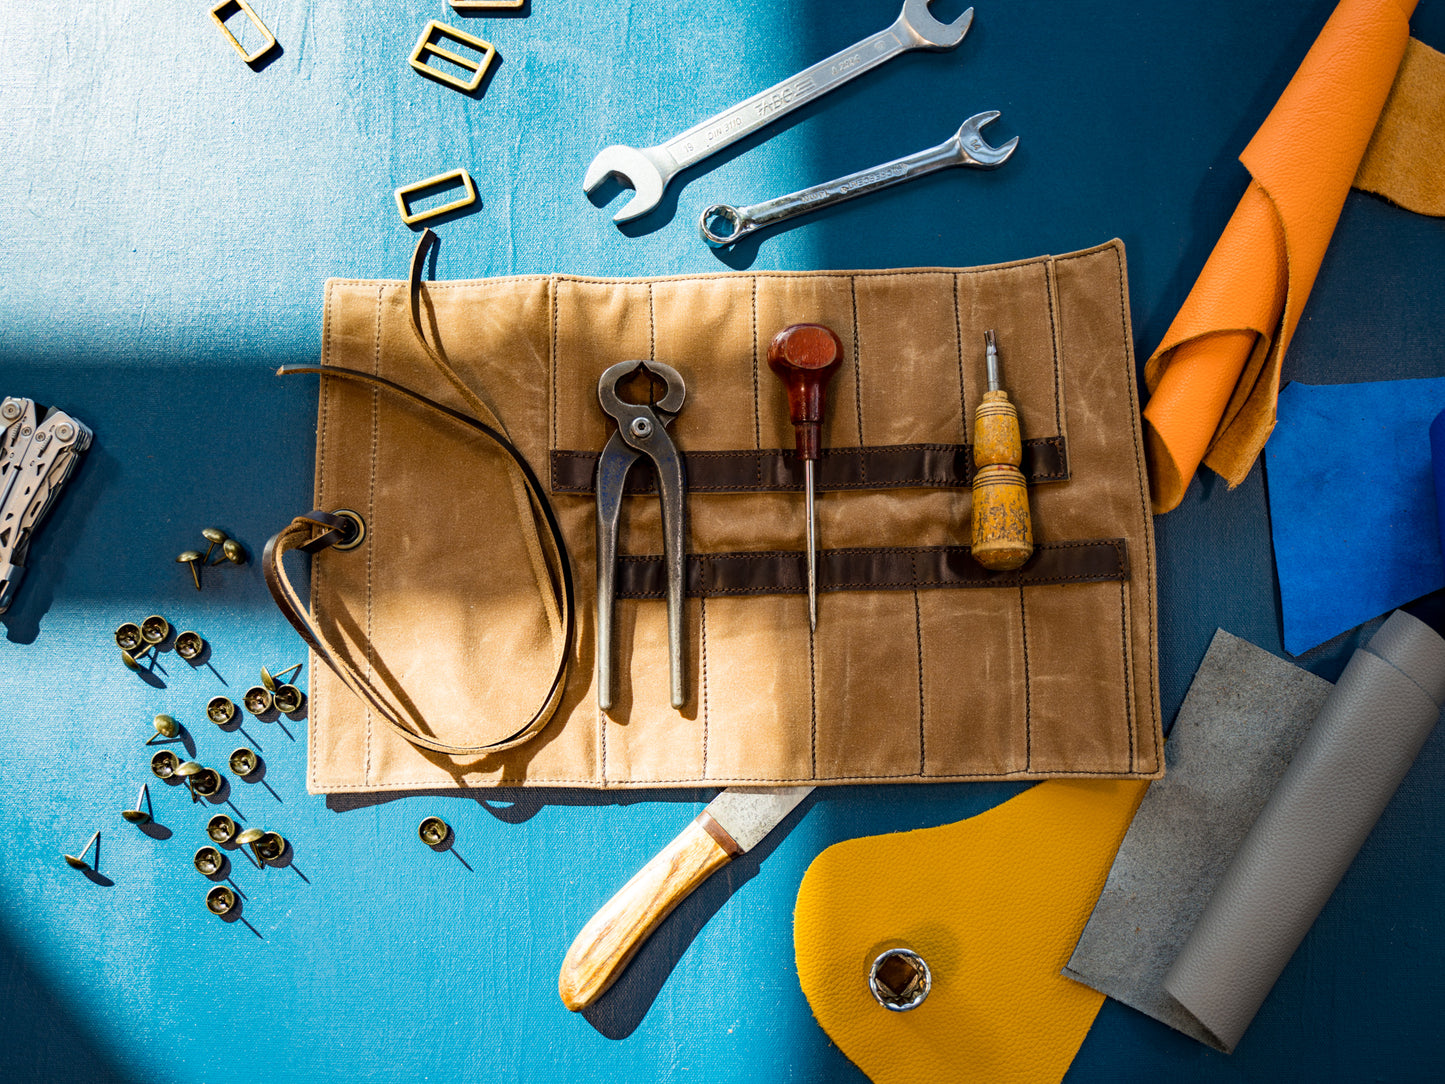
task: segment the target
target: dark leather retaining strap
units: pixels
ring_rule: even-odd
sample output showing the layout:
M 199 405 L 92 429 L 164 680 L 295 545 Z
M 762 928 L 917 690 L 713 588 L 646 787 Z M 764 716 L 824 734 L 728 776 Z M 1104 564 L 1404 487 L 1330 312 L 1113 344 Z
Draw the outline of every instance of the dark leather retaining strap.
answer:
M 818 490 L 910 488 L 967 488 L 972 484 L 973 461 L 971 444 L 919 444 L 825 449 L 816 469 Z M 689 493 L 793 491 L 802 490 L 803 469 L 790 449 L 683 452 Z M 551 455 L 552 492 L 588 494 L 594 492 L 598 451 L 552 450 Z M 1066 480 L 1069 476 L 1065 439 L 1061 436 L 1025 441 L 1021 468 L 1030 483 Z M 656 478 L 646 460 L 630 471 L 625 485 L 628 493 L 654 493 Z
M 1127 547 L 1124 538 L 1040 544 L 1027 564 L 1012 572 L 989 572 L 972 559 L 968 546 L 823 550 L 818 557 L 818 589 L 822 591 L 1024 587 L 1054 584 L 1127 581 L 1129 574 Z M 695 597 L 807 593 L 806 554 L 802 551 L 762 551 L 688 555 L 687 564 L 687 595 Z M 618 598 L 659 599 L 665 597 L 666 581 L 662 555 L 621 557 L 617 593 Z

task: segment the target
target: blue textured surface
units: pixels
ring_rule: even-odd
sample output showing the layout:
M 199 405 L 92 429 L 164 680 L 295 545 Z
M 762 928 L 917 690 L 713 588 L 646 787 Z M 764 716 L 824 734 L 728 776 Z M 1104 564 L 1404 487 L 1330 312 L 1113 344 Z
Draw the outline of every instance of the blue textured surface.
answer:
M 1445 378 L 1325 386 L 1291 383 L 1279 393 L 1277 426 L 1265 451 L 1273 541 L 1281 595 L 1285 648 L 1296 656 L 1362 623 L 1445 586 L 1430 450 L 1429 423 L 1445 405 Z
M 0 10 L 0 260 L 0 391 L 62 406 L 95 428 L 96 444 L 38 539 L 0 651 L 0 1080 L 108 1081 L 719 1080 L 847 1081 L 862 1079 L 813 1022 L 792 966 L 791 913 L 799 879 L 817 852 L 841 838 L 953 822 L 1014 793 L 1001 786 L 840 788 L 809 801 L 785 833 L 729 868 L 679 909 L 596 1010 L 573 1016 L 556 999 L 556 967 L 580 924 L 691 817 L 707 794 L 492 793 L 331 802 L 304 794 L 304 724 L 245 724 L 267 762 L 265 785 L 234 782 L 230 802 L 296 845 L 291 868 L 235 871 L 245 922 L 224 923 L 203 912 L 204 881 L 189 865 L 208 812 L 162 784 L 150 788 L 167 839 L 146 836 L 118 818 L 144 777 L 151 715 L 176 714 L 211 765 L 243 741 L 203 721 L 204 700 L 302 656 L 252 566 L 217 571 L 199 595 L 170 557 L 215 523 L 256 549 L 311 496 L 315 385 L 270 376 L 276 364 L 316 359 L 326 276 L 399 277 L 416 238 L 396 218 L 393 188 L 464 164 L 476 179 L 483 206 L 442 225 L 439 278 L 559 271 L 600 274 L 977 264 L 1073 250 L 1119 235 L 1127 244 L 1136 348 L 1142 358 L 1160 339 L 1245 185 L 1236 158 L 1322 25 L 1332 4 L 980 2 L 974 28 L 958 51 L 901 58 L 680 178 L 658 213 L 621 231 L 579 191 L 585 165 L 605 143 L 653 143 L 888 23 L 897 0 L 677 0 L 664 4 L 533 0 L 521 17 L 461 18 L 438 0 L 254 0 L 284 50 L 257 71 L 241 63 L 196 0 L 34 1 Z M 1225 1059 L 1118 1005 L 1106 1004 L 1070 1075 L 1071 1081 L 1434 1079 L 1443 1053 L 1445 742 L 1437 733 L 1239 1049 Z M 1445 229 L 1358 193 L 1351 197 L 1285 367 L 1287 378 L 1326 384 L 1439 375 L 1445 330 Z M 1216 627 L 1282 651 L 1262 472 L 1232 491 L 1206 476 L 1158 526 L 1162 699 L 1171 719 Z M 1000 108 L 994 138 L 1022 137 L 1015 158 L 995 174 L 950 171 L 804 219 L 721 258 L 696 239 L 692 218 L 709 202 L 751 203 L 940 142 L 968 114 Z M 497 44 L 501 61 L 480 98 L 468 98 L 410 72 L 404 61 L 427 18 L 464 26 Z M 157 685 L 122 670 L 110 639 L 115 625 L 157 611 L 212 641 L 211 667 L 194 670 L 168 653 Z M 456 828 L 454 853 L 432 854 L 414 838 L 415 823 L 435 811 Z M 1355 629 L 1300 660 L 1331 679 L 1363 633 Z M 103 886 L 60 863 L 99 826 Z M 1445 48 L 1445 6 L 1426 1 L 1414 24 L 1422 41 Z

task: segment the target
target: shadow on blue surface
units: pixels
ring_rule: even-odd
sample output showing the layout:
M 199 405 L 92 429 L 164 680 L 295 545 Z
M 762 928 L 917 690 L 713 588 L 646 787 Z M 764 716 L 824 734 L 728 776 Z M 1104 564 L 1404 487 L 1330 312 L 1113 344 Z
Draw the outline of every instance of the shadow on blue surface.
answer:
M 0 1044 L 0 1080 L 41 1084 L 64 1081 L 70 1084 L 138 1084 L 139 1078 L 129 1076 L 92 1041 L 86 1029 L 31 968 L 4 929 L 0 927 L 0 988 L 5 1008 L 5 1041 Z

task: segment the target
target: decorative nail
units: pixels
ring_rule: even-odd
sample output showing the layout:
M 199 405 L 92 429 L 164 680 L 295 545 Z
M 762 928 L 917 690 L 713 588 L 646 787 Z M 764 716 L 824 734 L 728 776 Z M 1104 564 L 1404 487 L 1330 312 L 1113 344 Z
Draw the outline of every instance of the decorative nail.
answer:
M 228 814 L 217 814 L 211 818 L 207 825 L 206 832 L 209 838 L 217 844 L 224 844 L 234 839 L 237 831 L 237 826 L 235 822 Z
M 255 772 L 259 766 L 259 759 L 255 753 L 248 748 L 242 747 L 235 750 L 230 754 L 229 765 L 233 773 L 244 778 Z
M 169 739 L 177 736 L 180 730 L 180 726 L 174 718 L 167 714 L 159 714 L 154 717 L 153 723 L 155 731 L 161 736 Z
M 203 846 L 195 852 L 193 860 L 196 870 L 208 877 L 219 873 L 223 868 L 225 861 L 224 856 L 213 846 Z
M 205 899 L 208 910 L 212 913 L 218 915 L 224 915 L 228 913 L 234 908 L 236 901 L 235 894 L 227 887 L 223 885 L 217 885 L 207 892 Z
M 242 544 L 233 539 L 227 539 L 222 546 L 222 553 L 225 559 L 231 563 L 238 566 L 245 563 L 247 559 L 247 553 Z
M 92 846 L 96 846 L 98 851 L 99 830 L 97 830 L 78 855 L 63 854 L 63 858 L 68 865 L 77 870 L 83 870 L 91 868 L 90 863 L 85 861 L 85 855 L 91 850 Z
M 274 862 L 282 856 L 286 848 L 286 839 L 278 833 L 273 831 L 267 831 L 253 844 L 253 849 L 257 856 L 264 862 Z
M 117 628 L 114 635 L 116 645 L 123 651 L 132 651 L 142 646 L 143 640 L 140 626 L 133 622 L 126 622 Z
M 303 694 L 296 685 L 284 684 L 278 686 L 273 695 L 273 704 L 276 710 L 285 715 L 299 710 L 303 700 Z
M 177 635 L 175 643 L 175 649 L 177 654 L 188 661 L 193 660 L 200 656 L 205 648 L 205 641 L 200 635 L 193 631 L 184 631 Z
M 237 710 L 236 704 L 225 695 L 212 698 L 207 704 L 206 713 L 209 720 L 219 727 L 229 724 L 235 717 Z
M 170 750 L 160 750 L 153 756 L 150 763 L 153 774 L 160 779 L 168 779 L 177 775 L 181 766 L 181 762 L 176 754 Z
M 122 649 L 120 653 L 123 664 L 131 670 L 140 670 L 140 659 L 147 653 L 153 650 L 153 645 L 144 644 L 137 650 Z
M 206 528 L 202 530 L 203 537 L 209 542 L 208 548 L 202 560 L 203 565 L 208 562 L 215 546 L 224 544 L 228 540 L 228 536 L 218 528 Z
M 171 626 L 165 618 L 159 615 L 151 615 L 140 624 L 140 633 L 142 640 L 149 645 L 156 646 L 164 642 L 170 634 Z
M 143 784 L 133 808 L 121 811 L 121 816 L 128 822 L 139 825 L 149 823 L 153 818 L 151 813 L 142 808 L 143 803 L 148 803 L 148 784 Z
M 446 840 L 450 833 L 449 825 L 441 818 L 434 816 L 429 816 L 422 820 L 418 828 L 418 837 L 426 844 L 433 847 L 438 846 Z
M 203 559 L 199 551 L 187 550 L 178 555 L 176 559 L 177 563 L 189 564 L 197 591 L 201 589 L 198 564 Z
M 243 704 L 248 712 L 256 716 L 260 716 L 273 707 L 273 698 L 271 692 L 263 686 L 253 686 L 247 690 L 243 696 Z

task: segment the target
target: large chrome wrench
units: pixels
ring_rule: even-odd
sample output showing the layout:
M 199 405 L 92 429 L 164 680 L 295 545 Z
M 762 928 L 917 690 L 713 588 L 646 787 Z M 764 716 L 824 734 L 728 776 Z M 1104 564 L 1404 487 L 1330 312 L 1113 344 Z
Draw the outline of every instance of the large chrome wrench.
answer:
M 758 230 L 796 216 L 901 183 L 949 167 L 995 169 L 1009 158 L 1018 144 L 1018 136 L 995 149 L 981 137 L 980 130 L 1001 115 L 998 111 L 986 111 L 969 118 L 952 138 L 937 146 L 839 179 L 743 208 L 719 204 L 708 207 L 699 218 L 699 229 L 704 240 L 715 249 L 727 246 Z
M 973 11 L 971 7 L 950 25 L 933 18 L 928 9 L 931 0 L 905 0 L 901 14 L 891 26 L 697 125 L 662 144 L 640 150 L 626 145 L 607 146 L 592 160 L 584 179 L 584 192 L 590 193 L 611 175 L 635 190 L 634 196 L 613 217 L 619 224 L 647 213 L 657 206 L 667 185 L 677 173 L 758 130 L 777 119 L 896 56 L 915 49 L 948 50 L 960 44 L 971 25 Z

